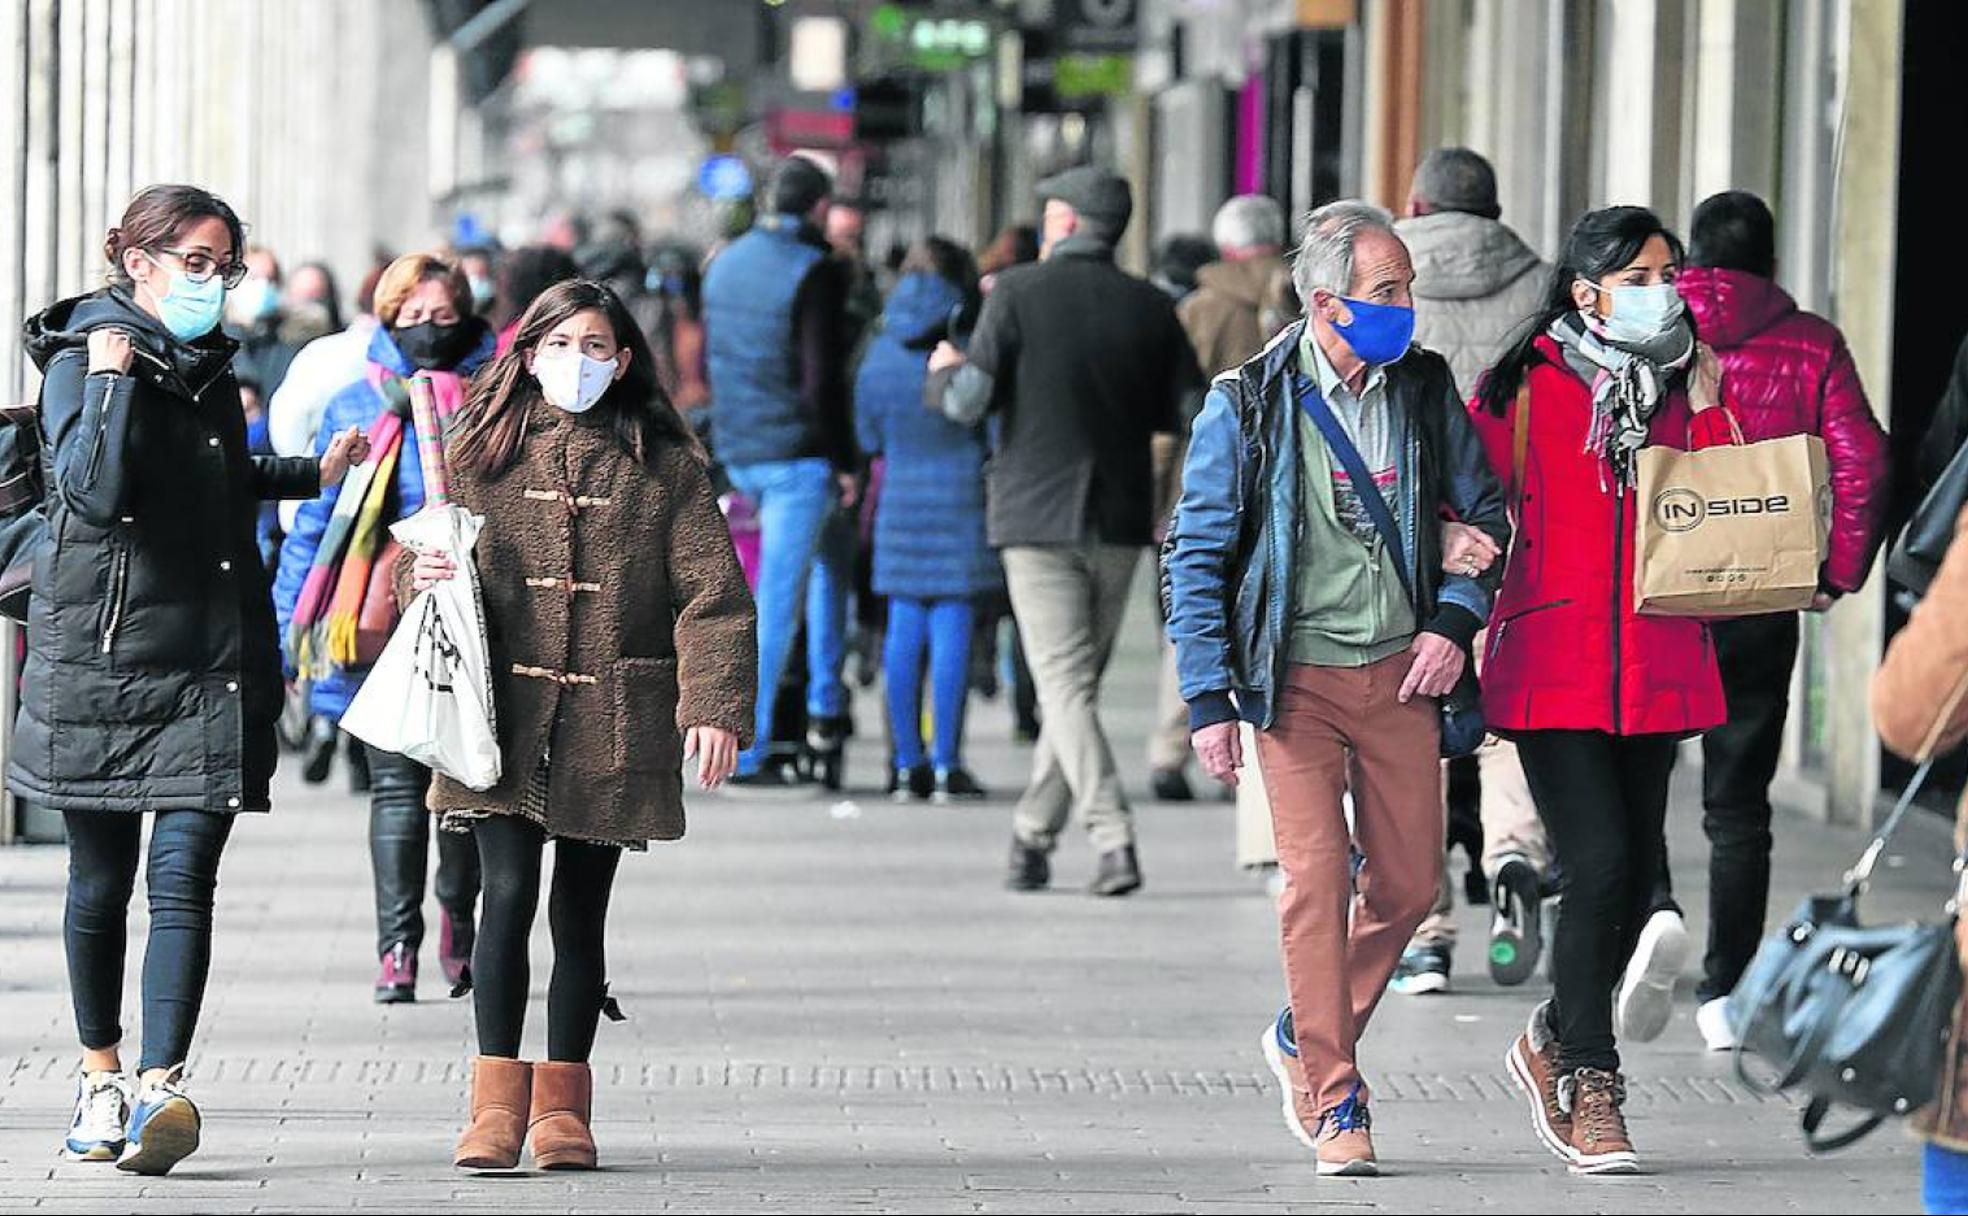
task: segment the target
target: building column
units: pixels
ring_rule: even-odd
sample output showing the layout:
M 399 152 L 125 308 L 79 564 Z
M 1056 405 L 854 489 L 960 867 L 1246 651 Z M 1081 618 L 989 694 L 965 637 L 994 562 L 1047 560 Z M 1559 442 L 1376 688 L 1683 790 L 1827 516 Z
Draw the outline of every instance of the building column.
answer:
M 1876 414 L 1889 418 L 1894 305 L 1893 267 L 1896 262 L 1903 9 L 1899 3 L 1854 3 L 1849 6 L 1841 162 L 1834 190 L 1830 273 L 1834 315 L 1848 342 Z M 1869 687 L 1883 649 L 1885 602 L 1877 578 L 1863 594 L 1846 597 L 1830 615 L 1824 659 L 1827 762 L 1824 812 L 1833 821 L 1869 824 L 1880 782 L 1880 752 L 1870 710 Z

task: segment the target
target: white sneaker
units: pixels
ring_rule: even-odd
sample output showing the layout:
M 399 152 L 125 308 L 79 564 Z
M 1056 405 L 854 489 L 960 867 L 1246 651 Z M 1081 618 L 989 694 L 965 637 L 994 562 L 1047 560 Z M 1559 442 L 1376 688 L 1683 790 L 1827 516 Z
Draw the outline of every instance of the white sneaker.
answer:
M 140 1086 L 130 1115 L 123 1151 L 117 1162 L 118 1170 L 145 1175 L 162 1175 L 199 1147 L 202 1120 L 198 1110 L 183 1090 L 183 1065 L 178 1065 L 163 1077 Z
M 1655 912 L 1647 922 L 1625 970 L 1615 1004 L 1615 1028 L 1618 1038 L 1639 1042 L 1653 1041 L 1663 1033 L 1672 1015 L 1674 988 L 1688 951 L 1689 941 L 1682 915 L 1672 909 Z
M 1738 1046 L 1739 1040 L 1729 1020 L 1727 1009 L 1728 997 L 1707 1001 L 1698 1007 L 1695 1017 L 1696 1024 L 1709 1050 L 1713 1052 L 1731 1052 Z
M 65 1159 L 78 1162 L 112 1162 L 119 1157 L 125 1145 L 125 1131 L 135 1087 L 127 1073 L 98 1071 L 84 1074 L 79 1080 L 75 1111 L 62 1153 Z

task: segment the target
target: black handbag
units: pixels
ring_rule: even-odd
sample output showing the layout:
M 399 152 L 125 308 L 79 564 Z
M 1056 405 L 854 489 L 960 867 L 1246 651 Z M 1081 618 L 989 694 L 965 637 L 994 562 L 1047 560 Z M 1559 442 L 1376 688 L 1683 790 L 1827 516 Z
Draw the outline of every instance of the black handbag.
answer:
M 1809 897 L 1764 942 L 1728 1002 L 1728 1019 L 1738 1039 L 1734 1070 L 1745 1085 L 1765 1095 L 1794 1090 L 1808 1098 L 1800 1123 L 1809 1149 L 1825 1153 L 1854 1144 L 1890 1117 L 1908 1115 L 1933 1101 L 1945 1069 L 1962 988 L 1962 969 L 1954 934 L 1955 901 L 1948 902 L 1946 920 L 1867 927 L 1859 921 L 1858 904 L 1880 855 L 1933 767 L 1929 754 L 1883 826 L 1845 878 L 1842 893 Z M 1864 1113 L 1858 1124 L 1836 1134 L 1820 1134 L 1833 1106 L 1850 1106 Z M 1753 1078 L 1747 1064 L 1752 1055 L 1777 1070 L 1775 1077 Z
M 1964 505 L 1968 505 L 1968 445 L 1964 445 L 1955 455 L 1919 505 L 1897 543 L 1890 550 L 1886 567 L 1889 580 L 1905 590 L 1901 598 L 1907 608 L 1925 595 L 1955 534 L 1956 523 Z

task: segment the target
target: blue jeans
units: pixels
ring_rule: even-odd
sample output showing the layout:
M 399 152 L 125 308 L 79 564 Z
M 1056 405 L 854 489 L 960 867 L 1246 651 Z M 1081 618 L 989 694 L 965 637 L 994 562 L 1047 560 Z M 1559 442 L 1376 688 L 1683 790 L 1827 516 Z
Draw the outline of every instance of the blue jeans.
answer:
M 185 1062 L 204 998 L 210 960 L 213 904 L 220 858 L 234 821 L 233 815 L 184 809 L 155 812 L 149 848 L 147 882 L 150 919 L 142 972 L 142 1070 L 172 1067 Z M 120 1018 L 129 908 L 139 866 L 144 815 L 132 812 L 71 810 L 64 813 L 69 843 L 69 871 L 64 936 L 74 1010 L 82 1046 L 95 1051 L 117 1046 L 124 1036 Z
M 800 624 L 801 603 L 805 604 L 809 675 L 806 707 L 811 716 L 835 716 L 847 712 L 847 692 L 842 680 L 848 596 L 852 581 L 853 532 L 847 515 L 842 509 L 832 466 L 821 457 L 727 467 L 731 484 L 758 506 L 761 535 L 760 575 L 757 596 L 759 670 L 756 737 L 753 747 L 740 755 L 739 773 L 756 774 L 771 744 L 773 704 Z
M 1923 1170 L 1923 1203 L 1927 1213 L 1944 1214 L 1968 1213 L 1968 1154 L 1930 1143 L 1924 1147 Z
M 922 682 L 926 650 L 931 678 L 934 740 L 927 762 L 940 771 L 959 768 L 975 612 L 974 602 L 967 598 L 927 600 L 891 597 L 884 660 L 888 707 L 897 768 L 912 769 L 925 763 L 921 724 Z

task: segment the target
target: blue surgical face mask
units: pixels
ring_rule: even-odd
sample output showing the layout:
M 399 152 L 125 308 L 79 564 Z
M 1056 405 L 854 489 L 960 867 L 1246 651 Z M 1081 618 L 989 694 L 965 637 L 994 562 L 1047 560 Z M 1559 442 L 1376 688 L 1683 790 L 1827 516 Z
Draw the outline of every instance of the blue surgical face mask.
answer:
M 165 266 L 146 253 L 152 264 L 170 276 L 170 286 L 162 295 L 150 289 L 158 308 L 159 321 L 181 342 L 190 342 L 209 333 L 217 327 L 222 317 L 226 290 L 222 277 L 216 273 L 199 283 L 194 283 L 181 271 Z
M 1333 328 L 1363 361 L 1370 365 L 1383 365 L 1395 362 L 1405 354 L 1412 342 L 1415 328 L 1415 313 L 1411 307 L 1378 304 L 1339 296 L 1352 314 L 1353 320 L 1348 324 L 1333 323 Z
M 269 280 L 254 276 L 248 278 L 233 293 L 233 303 L 235 315 L 246 316 L 256 322 L 271 317 L 277 313 L 280 303 L 279 289 Z
M 1610 317 L 1594 318 L 1605 336 L 1613 341 L 1634 344 L 1645 343 L 1664 334 L 1680 320 L 1685 310 L 1685 305 L 1671 281 L 1648 285 L 1620 285 L 1610 289 L 1611 303 Z M 1605 293 L 1608 289 L 1586 281 L 1597 292 Z

